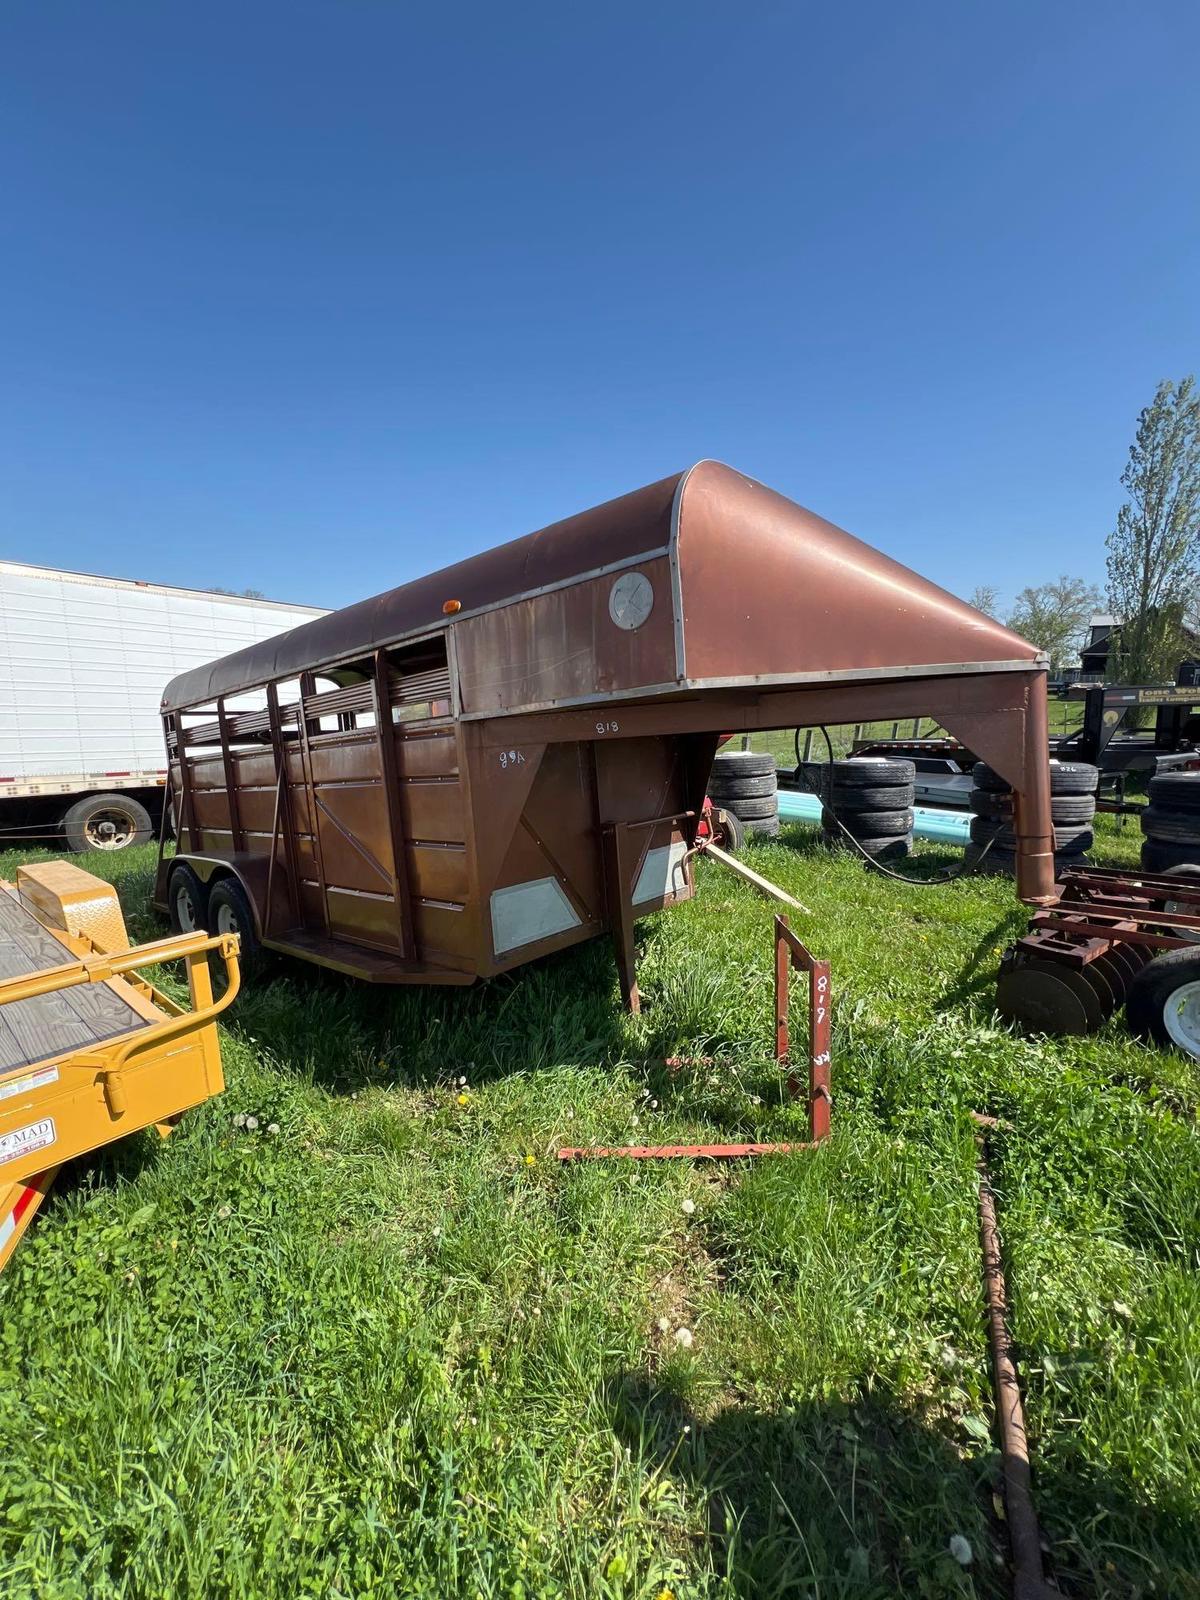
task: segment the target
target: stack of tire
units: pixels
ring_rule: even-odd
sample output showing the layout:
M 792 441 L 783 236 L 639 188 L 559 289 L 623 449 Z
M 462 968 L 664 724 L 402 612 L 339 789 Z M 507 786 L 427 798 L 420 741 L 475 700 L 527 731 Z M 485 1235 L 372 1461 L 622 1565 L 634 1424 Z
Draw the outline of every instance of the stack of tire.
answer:
M 977 762 L 972 770 L 973 785 L 968 802 L 972 813 L 970 839 L 964 858 L 967 869 L 1011 875 L 1015 873 L 1015 839 L 1011 788 L 1005 779 L 984 762 Z M 1050 761 L 1051 805 L 1057 869 L 1081 864 L 1094 841 L 1094 819 L 1099 769 L 1087 763 Z
M 1150 779 L 1149 801 L 1141 814 L 1141 825 L 1144 836 L 1140 863 L 1146 872 L 1163 873 L 1177 866 L 1200 864 L 1200 772 L 1163 774 Z
M 736 750 L 718 753 L 714 760 L 708 783 L 708 795 L 714 805 L 736 818 L 746 833 L 776 838 L 780 830 L 775 758 L 769 753 Z
M 845 837 L 848 832 L 861 850 L 877 861 L 904 857 L 911 851 L 915 770 L 913 761 L 880 757 L 852 757 L 833 761 L 831 769 L 822 770 L 821 794 L 826 803 L 821 816 L 826 843 L 854 850 L 854 844 Z

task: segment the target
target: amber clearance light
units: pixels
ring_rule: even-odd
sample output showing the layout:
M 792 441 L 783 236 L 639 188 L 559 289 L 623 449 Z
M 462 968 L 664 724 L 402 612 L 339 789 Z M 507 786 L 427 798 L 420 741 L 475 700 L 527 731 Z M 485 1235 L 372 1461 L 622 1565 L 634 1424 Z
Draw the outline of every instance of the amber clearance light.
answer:
M 462 604 L 460 600 L 452 599 L 444 602 L 442 608 L 443 614 L 448 615 L 452 615 L 458 612 L 462 609 Z

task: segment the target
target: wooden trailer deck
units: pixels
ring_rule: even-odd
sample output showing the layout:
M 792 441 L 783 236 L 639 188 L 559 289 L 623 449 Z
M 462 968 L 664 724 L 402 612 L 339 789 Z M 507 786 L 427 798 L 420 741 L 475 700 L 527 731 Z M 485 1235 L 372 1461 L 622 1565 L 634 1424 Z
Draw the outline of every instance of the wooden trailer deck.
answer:
M 121 977 L 106 982 L 33 996 L 0 1006 L 0 1076 L 70 1053 L 82 1050 L 160 1020 L 160 1013 Z M 41 923 L 10 889 L 0 889 L 0 983 L 77 964 L 77 955 Z

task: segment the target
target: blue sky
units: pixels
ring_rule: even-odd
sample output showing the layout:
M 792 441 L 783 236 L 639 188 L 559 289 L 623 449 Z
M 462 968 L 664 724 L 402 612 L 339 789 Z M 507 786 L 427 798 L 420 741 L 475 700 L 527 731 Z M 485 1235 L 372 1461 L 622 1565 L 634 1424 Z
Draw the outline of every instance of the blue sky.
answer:
M 1007 593 L 1067 570 L 1099 581 L 1135 417 L 1158 381 L 1199 367 L 1196 75 L 1200 11 L 1194 4 L 673 5 L 409 7 L 381 0 L 317 4 L 45 4 L 6 8 L 0 49 L 0 556 L 167 582 L 259 588 L 278 598 L 342 605 L 712 455 L 731 462 L 962 594 L 991 581 Z

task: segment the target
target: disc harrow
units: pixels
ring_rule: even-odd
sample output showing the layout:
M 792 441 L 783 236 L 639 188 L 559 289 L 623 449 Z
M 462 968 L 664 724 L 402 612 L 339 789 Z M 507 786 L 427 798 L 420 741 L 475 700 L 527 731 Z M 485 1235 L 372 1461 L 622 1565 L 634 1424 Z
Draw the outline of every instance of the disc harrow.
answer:
M 1126 1006 L 1138 977 L 1158 954 L 1200 944 L 1200 868 L 1159 875 L 1094 867 L 1068 869 L 1059 880 L 1057 904 L 1034 913 L 1026 933 L 1004 952 L 997 983 L 996 1007 L 1001 1016 L 1026 1030 L 1061 1035 L 1094 1033 Z

